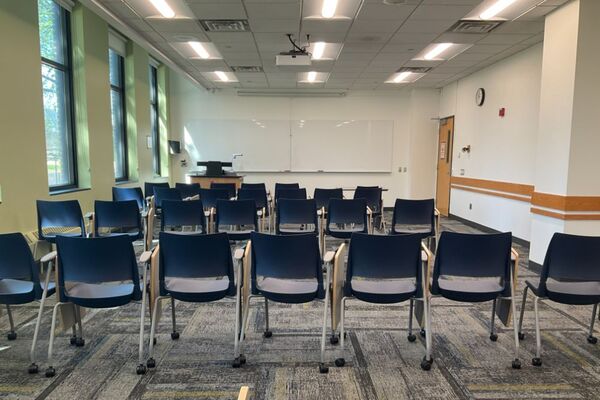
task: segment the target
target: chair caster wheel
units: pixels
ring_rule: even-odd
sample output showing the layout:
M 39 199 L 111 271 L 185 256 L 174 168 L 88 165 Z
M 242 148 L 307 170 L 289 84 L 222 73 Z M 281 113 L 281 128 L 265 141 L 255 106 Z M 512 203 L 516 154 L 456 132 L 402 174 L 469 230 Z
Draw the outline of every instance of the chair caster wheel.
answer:
M 427 371 L 429 371 L 431 368 L 433 360 L 432 359 L 428 360 L 424 357 L 420 365 L 422 370 Z
M 339 343 L 339 337 L 337 335 L 333 334 L 330 337 L 330 344 L 335 345 Z
M 28 373 L 31 374 L 35 374 L 39 372 L 39 368 L 37 364 L 33 363 L 28 367 Z
M 335 361 L 335 365 L 338 367 L 343 367 L 345 364 L 345 359 L 343 358 L 337 358 Z
M 10 341 L 16 340 L 17 337 L 17 333 L 15 332 L 9 332 L 7 335 L 7 339 Z
M 524 340 L 525 338 L 525 334 L 521 332 L 519 332 L 518 335 L 519 340 Z
M 146 366 L 147 364 L 147 368 L 155 368 L 156 366 L 156 362 L 154 358 L 149 358 L 147 361 Z
M 240 354 L 239 358 L 240 362 L 242 365 L 245 364 L 246 364 L 246 357 L 242 354 Z
M 496 334 L 491 334 L 489 338 L 490 338 L 491 341 L 496 342 L 498 338 L 498 335 Z
M 411 342 L 415 342 L 416 340 L 416 335 L 412 334 L 411 334 L 407 336 L 408 341 Z
M 263 337 L 266 338 L 271 338 L 272 336 L 272 331 L 268 330 L 264 332 L 263 333 Z
M 516 359 L 512 361 L 512 368 L 515 369 L 521 369 L 521 361 L 518 359 Z
M 233 368 L 240 368 L 242 364 L 240 358 L 241 357 L 236 357 L 233 362 L 232 365 Z
M 76 346 L 77 338 L 76 336 L 75 336 L 71 336 L 70 339 L 70 345 L 74 346 L 75 344 Z
M 319 372 L 323 374 L 325 374 L 329 372 L 329 368 L 323 363 L 320 363 L 319 366 Z
M 421 329 L 420 332 L 421 337 L 426 337 L 426 333 L 425 329 Z
M 180 335 L 179 332 L 172 332 L 171 334 L 171 338 L 172 340 L 176 340 L 179 339 Z
M 48 378 L 56 376 L 55 375 L 55 369 L 51 366 L 47 368 L 45 372 L 45 376 Z
M 537 366 L 538 367 L 542 365 L 542 361 L 541 358 L 537 358 L 537 357 L 532 359 L 532 364 L 533 366 Z
M 157 340 L 156 336 L 153 340 L 153 344 L 156 345 L 157 344 Z
M 75 343 L 76 347 L 83 347 L 85 344 L 85 339 L 81 338 L 77 338 Z
M 136 371 L 137 375 L 144 375 L 147 371 L 147 367 L 145 365 L 141 364 L 137 366 Z
M 588 336 L 587 341 L 588 343 L 592 344 L 596 344 L 597 342 L 597 338 L 593 336 Z

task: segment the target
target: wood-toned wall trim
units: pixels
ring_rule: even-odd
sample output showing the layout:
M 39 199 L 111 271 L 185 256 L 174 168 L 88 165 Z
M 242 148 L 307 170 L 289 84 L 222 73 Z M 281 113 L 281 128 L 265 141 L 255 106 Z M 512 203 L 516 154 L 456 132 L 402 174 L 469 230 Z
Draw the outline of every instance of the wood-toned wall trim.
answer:
M 531 213 L 549 217 L 564 220 L 577 220 L 581 221 L 588 220 L 600 220 L 600 214 L 565 214 L 548 210 L 536 208 L 537 207 L 531 207 Z
M 600 196 L 566 196 L 546 193 L 534 192 L 532 196 L 531 205 L 563 211 L 596 211 L 600 212 Z
M 531 197 L 534 191 L 534 185 L 520 184 L 507 182 L 479 179 L 453 176 L 451 178 L 451 183 L 453 184 L 475 188 L 491 190 L 501 192 L 510 193 L 518 195 Z
M 477 189 L 475 188 L 458 185 L 452 184 L 451 188 L 477 193 L 489 195 L 497 197 L 507 198 L 508 199 L 520 201 L 528 203 L 530 202 L 530 198 L 526 197 L 522 197 L 511 194 L 486 190 Z

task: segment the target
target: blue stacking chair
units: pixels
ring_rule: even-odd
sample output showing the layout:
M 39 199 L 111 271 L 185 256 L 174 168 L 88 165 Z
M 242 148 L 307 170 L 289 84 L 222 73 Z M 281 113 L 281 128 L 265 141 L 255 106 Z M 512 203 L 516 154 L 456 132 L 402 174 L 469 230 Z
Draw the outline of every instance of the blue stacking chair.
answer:
M 432 296 L 440 296 L 453 301 L 476 303 L 492 301 L 492 314 L 490 326 L 490 340 L 495 342 L 497 338 L 495 327 L 496 304 L 499 299 L 510 299 L 515 343 L 514 357 L 512 367 L 516 369 L 522 367 L 518 356 L 519 346 L 516 311 L 515 304 L 514 267 L 511 257 L 511 247 L 512 237 L 511 233 L 487 234 L 468 234 L 449 232 L 442 232 L 436 254 L 430 291 Z M 430 308 L 424 311 L 429 314 L 430 320 Z M 428 303 L 431 307 L 431 298 Z
M 305 188 L 286 188 L 276 191 L 275 198 L 275 203 L 281 199 L 307 199 L 307 194 Z
M 168 188 L 170 187 L 168 182 L 145 182 L 144 185 L 144 194 L 146 198 L 148 198 L 154 195 L 154 190 L 156 187 L 163 188 Z
M 175 300 L 196 303 L 206 303 L 220 300 L 228 296 L 237 296 L 236 307 L 239 305 L 240 291 L 235 279 L 231 250 L 227 234 L 221 233 L 206 235 L 181 235 L 164 232 L 160 232 L 159 243 L 159 296 L 155 297 L 150 337 L 148 368 L 154 368 L 156 363 L 153 357 L 154 353 L 154 339 L 158 317 L 158 312 L 161 300 L 171 298 L 172 330 L 171 337 L 174 341 L 179 338 L 179 333 L 176 328 Z M 235 254 L 238 261 L 238 282 L 241 281 L 241 266 L 239 262 L 243 253 L 241 249 Z M 235 334 L 237 344 L 239 328 L 239 308 L 236 308 Z
M 94 237 L 118 235 L 124 234 L 128 236 L 131 241 L 141 240 L 144 236 L 144 231 L 141 218 L 139 211 L 138 204 L 135 200 L 123 201 L 102 201 L 96 200 L 94 206 L 94 213 L 93 217 L 94 223 Z
M 275 183 L 275 196 L 279 190 L 284 189 L 299 189 L 300 187 L 298 183 Z
M 156 211 L 161 212 L 162 210 L 162 204 L 163 200 L 170 200 L 181 201 L 182 197 L 181 193 L 178 189 L 174 188 L 165 188 L 159 187 L 154 189 L 154 204 Z
M 342 357 L 336 359 L 335 364 L 342 367 L 345 363 L 344 354 L 345 330 L 345 304 L 348 298 L 355 298 L 365 302 L 377 304 L 394 304 L 410 300 L 409 314 L 408 340 L 413 343 L 417 338 L 412 332 L 413 312 L 414 300 L 420 300 L 427 309 L 427 286 L 426 279 L 429 262 L 429 251 L 425 248 L 426 257 L 422 257 L 422 250 L 421 237 L 417 235 L 401 235 L 389 236 L 354 233 L 351 238 L 349 248 L 346 275 L 343 288 L 344 296 L 341 301 L 340 326 L 341 349 Z M 432 361 L 430 351 L 431 340 L 428 325 L 428 315 L 425 315 L 424 327 L 426 334 L 426 352 L 422 365 L 427 371 L 430 367 Z
M 146 284 L 147 268 L 145 268 L 142 282 L 140 282 L 137 262 L 132 244 L 129 238 L 123 235 L 97 238 L 76 238 L 60 236 L 56 237 L 57 252 L 58 300 L 53 309 L 48 355 L 48 367 L 46 371 L 46 376 L 51 377 L 55 375 L 55 369 L 53 363 L 53 348 L 58 307 L 67 304 L 73 305 L 77 319 L 81 320 L 80 307 L 93 308 L 112 308 L 129 304 L 133 301 L 141 301 L 140 331 L 139 340 L 139 363 L 136 371 L 139 375 L 146 373 L 146 367 L 143 362 L 143 342 L 146 295 Z M 148 263 L 149 259 L 149 252 L 145 252 L 139 261 Z M 82 338 L 82 330 L 80 325 L 79 337 Z
M 123 187 L 112 187 L 112 201 L 123 201 L 134 200 L 137 202 L 139 210 L 144 210 L 146 207 L 144 196 L 140 187 L 129 187 L 131 188 Z
M 189 183 L 191 184 L 183 183 L 176 183 L 175 188 L 179 190 L 183 199 L 192 198 L 196 198 L 197 195 L 199 199 L 200 191 L 200 184 L 196 183 Z
M 85 225 L 80 206 L 77 200 L 57 201 L 48 201 L 36 200 L 37 209 L 38 231 L 38 236 L 40 240 L 44 240 L 51 243 L 55 243 L 57 235 L 82 237 L 86 235 Z
M 268 201 L 268 196 L 263 184 L 263 188 L 247 188 L 243 187 L 238 190 L 237 195 L 237 200 L 253 200 L 255 203 L 257 211 L 257 215 L 261 221 L 261 231 L 264 231 L 264 227 L 266 219 L 270 214 L 270 209 Z
M 335 238 L 347 240 L 350 239 L 351 235 L 356 232 L 368 233 L 368 224 L 366 202 L 364 199 L 330 199 L 328 210 L 329 208 L 325 229 L 325 234 Z
M 241 183 L 241 189 L 255 189 L 267 191 L 265 183 Z
M 383 211 L 382 188 L 375 186 L 357 186 L 354 193 L 354 199 L 365 199 L 370 211 L 370 217 L 372 228 L 375 223 L 379 222 L 378 226 L 385 231 L 385 222 L 383 218 Z
M 392 217 L 390 234 L 417 234 L 428 241 L 428 247 L 432 248 L 431 240 L 437 240 L 439 214 L 437 214 L 434 204 L 434 199 L 411 200 L 409 199 L 396 199 Z
M 200 193 L 200 197 L 206 210 L 210 210 L 215 208 L 218 200 L 228 200 L 230 199 L 228 190 L 224 189 L 207 189 L 201 188 Z
M 252 232 L 250 245 L 251 249 L 250 293 L 242 320 L 239 346 L 234 349 L 236 357 L 232 366 L 239 367 L 245 360 L 241 354 L 249 311 L 250 299 L 263 296 L 265 300 L 265 331 L 263 336 L 267 338 L 271 337 L 273 333 L 269 330 L 268 307 L 268 301 L 289 304 L 307 303 L 320 299 L 324 300 L 322 333 L 321 338 L 321 348 L 320 371 L 324 373 L 329 372 L 324 360 L 325 340 L 327 317 L 327 307 L 329 300 L 329 288 L 332 254 L 326 258 L 327 268 L 327 281 L 323 283 L 323 263 L 320 256 L 317 237 L 312 234 L 290 235 L 271 235 Z
M 315 188 L 313 196 L 316 202 L 317 210 L 324 215 L 326 215 L 328 206 L 331 199 L 343 199 L 343 189 L 341 188 L 326 189 L 322 188 Z
M 311 233 L 315 235 L 319 235 L 316 203 L 314 199 L 289 199 L 281 198 L 277 203 L 276 224 L 275 226 L 277 234 L 298 234 Z
M 231 240 L 248 240 L 252 231 L 258 231 L 258 221 L 256 211 L 256 206 L 253 200 L 217 200 L 215 227 L 216 232 L 224 232 L 228 233 Z
M 600 247 L 600 237 L 582 236 L 560 233 L 555 233 L 550 242 L 545 257 L 539 281 L 526 280 L 526 286 L 524 290 L 519 323 L 519 339 L 525 339 L 522 329 L 523 318 L 528 289 L 534 297 L 535 326 L 536 336 L 536 353 L 532 361 L 533 366 L 542 366 L 538 303 L 540 299 L 548 299 L 561 304 L 574 305 L 593 305 L 593 308 L 587 341 L 591 344 L 597 344 L 597 339 L 593 334 L 595 321 L 600 300 L 600 263 L 598 257 L 598 251 Z
M 164 200 L 163 202 L 161 224 L 161 231 L 165 231 L 167 227 L 172 229 L 174 228 L 181 229 L 181 233 L 206 233 L 206 221 L 203 203 L 199 200 L 182 201 Z M 192 228 L 191 232 L 183 230 L 186 226 Z
M 211 182 L 211 183 L 210 188 L 213 189 L 222 189 L 227 190 L 229 198 L 230 199 L 235 198 L 236 194 L 236 184 L 234 183 L 213 182 Z
M 38 373 L 38 368 L 35 358 L 35 350 L 40 323 L 46 297 L 52 295 L 55 291 L 55 284 L 50 282 L 51 266 L 49 265 L 46 271 L 45 281 L 41 283 L 39 277 L 39 266 L 35 263 L 29 247 L 25 239 L 21 233 L 0 234 L 0 303 L 6 306 L 11 331 L 7 335 L 7 340 L 16 340 L 17 336 L 10 305 L 26 304 L 40 299 L 40 307 L 36 322 L 30 356 L 31 358 L 30 373 Z

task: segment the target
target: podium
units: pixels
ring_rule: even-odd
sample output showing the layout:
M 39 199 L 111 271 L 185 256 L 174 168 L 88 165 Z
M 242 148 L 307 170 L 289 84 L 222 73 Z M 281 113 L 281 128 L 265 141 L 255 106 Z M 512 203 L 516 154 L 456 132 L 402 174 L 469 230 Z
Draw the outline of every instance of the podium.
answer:
M 208 161 L 206 162 L 199 161 L 196 165 L 206 167 L 206 171 L 199 172 L 195 172 L 188 174 L 191 183 L 199 183 L 202 188 L 210 188 L 212 183 L 234 183 L 236 186 L 236 190 L 240 188 L 244 177 L 233 172 L 226 172 L 221 168 L 224 166 L 229 167 L 233 166 L 231 162 Z

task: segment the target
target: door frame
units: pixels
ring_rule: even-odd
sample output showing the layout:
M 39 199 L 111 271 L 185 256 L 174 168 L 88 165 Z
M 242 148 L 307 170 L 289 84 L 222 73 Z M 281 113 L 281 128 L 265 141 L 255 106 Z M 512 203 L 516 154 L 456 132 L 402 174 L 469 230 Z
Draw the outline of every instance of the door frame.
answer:
M 453 164 L 453 153 L 454 137 L 456 120 L 454 115 L 450 115 L 450 116 L 439 118 L 437 134 L 436 159 L 436 194 L 435 192 L 436 208 L 437 206 L 438 191 L 439 165 L 440 159 L 439 155 L 440 149 L 440 128 L 443 121 L 444 123 L 448 120 L 452 119 L 452 125 L 451 138 L 449 138 L 449 143 L 447 144 L 446 153 L 449 158 L 449 171 L 450 173 L 448 191 L 448 216 L 450 215 L 451 193 L 452 166 Z

